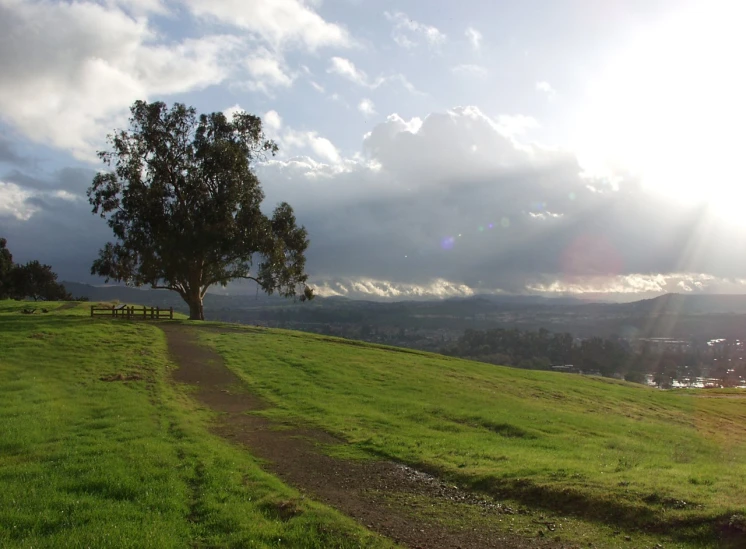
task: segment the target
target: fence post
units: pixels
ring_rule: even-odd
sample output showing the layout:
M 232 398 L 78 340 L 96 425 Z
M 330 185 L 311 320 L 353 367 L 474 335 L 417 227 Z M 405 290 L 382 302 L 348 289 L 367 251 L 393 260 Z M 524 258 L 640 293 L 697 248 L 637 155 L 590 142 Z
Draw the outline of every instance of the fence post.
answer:
M 169 317 L 172 321 L 173 319 L 173 307 L 170 307 L 169 312 Z
M 91 305 L 90 308 L 91 308 L 91 312 L 90 313 L 92 318 L 94 315 L 94 305 Z

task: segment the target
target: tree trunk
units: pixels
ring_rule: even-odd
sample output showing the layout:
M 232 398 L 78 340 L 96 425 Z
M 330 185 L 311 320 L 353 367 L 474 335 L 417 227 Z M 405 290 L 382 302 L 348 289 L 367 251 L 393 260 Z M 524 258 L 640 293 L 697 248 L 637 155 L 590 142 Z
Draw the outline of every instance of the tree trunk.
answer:
M 187 301 L 190 311 L 190 320 L 204 320 L 203 304 L 202 299 L 199 295 L 191 296 Z

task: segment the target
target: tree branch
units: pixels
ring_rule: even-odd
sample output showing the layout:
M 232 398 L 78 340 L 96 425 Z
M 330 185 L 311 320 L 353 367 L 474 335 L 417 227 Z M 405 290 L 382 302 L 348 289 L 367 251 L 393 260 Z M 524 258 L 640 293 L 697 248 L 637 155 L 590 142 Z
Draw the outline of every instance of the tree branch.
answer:
M 212 286 L 212 285 L 237 279 L 246 279 L 255 281 L 257 284 L 261 285 L 261 282 L 257 278 L 250 276 L 228 276 L 230 277 L 216 278 L 210 280 L 206 287 Z
M 176 291 L 183 299 L 186 294 L 185 290 L 184 290 L 183 286 L 179 285 L 165 285 L 151 284 L 151 289 L 164 289 L 174 291 Z

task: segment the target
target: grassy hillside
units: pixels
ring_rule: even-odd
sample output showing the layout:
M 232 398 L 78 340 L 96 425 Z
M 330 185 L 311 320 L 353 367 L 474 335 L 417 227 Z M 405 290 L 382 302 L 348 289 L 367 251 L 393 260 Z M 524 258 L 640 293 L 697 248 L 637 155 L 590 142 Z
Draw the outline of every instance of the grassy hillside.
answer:
M 291 422 L 309 422 L 345 438 L 354 445 L 345 452 L 383 456 L 425 469 L 467 486 L 532 507 L 579 518 L 589 528 L 600 525 L 664 535 L 676 543 L 722 546 L 724 531 L 737 536 L 743 525 L 740 518 L 746 510 L 743 486 L 746 479 L 746 403 L 743 394 L 666 392 L 607 379 L 512 369 L 438 356 L 296 333 L 247 329 L 225 333 L 205 332 L 202 341 L 215 347 L 251 387 L 275 405 L 265 414 Z
M 440 523 L 496 528 L 523 535 L 536 535 L 537 523 L 562 525 L 562 541 L 598 547 L 743 547 L 746 509 L 746 399 L 736 392 L 665 392 L 603 379 L 504 368 L 447 357 L 299 333 L 205 323 L 199 340 L 217 350 L 251 389 L 273 405 L 260 413 L 283 423 L 317 426 L 350 442 L 324 449 L 344 459 L 392 459 L 438 475 L 449 482 L 494 496 L 518 512 L 489 518 L 461 506 L 435 502 L 409 494 L 390 495 L 392 512 L 413 514 Z M 156 324 L 88 319 L 86 306 L 45 304 L 50 313 L 20 314 L 27 304 L 0 302 L 0 547 L 389 547 L 393 546 L 330 508 L 311 502 L 261 469 L 250 453 L 211 434 L 208 427 L 213 415 L 196 405 L 184 388 L 170 382 L 165 336 Z M 277 511 L 290 502 L 299 511 L 289 519 Z
M 180 548 L 185 547 L 391 547 L 387 541 L 368 532 L 329 508 L 309 502 L 273 477 L 261 471 L 249 454 L 208 433 L 206 426 L 210 416 L 194 407 L 192 400 L 167 381 L 169 364 L 163 334 L 157 327 L 143 323 L 90 321 L 85 307 L 62 310 L 63 304 L 43 304 L 52 312 L 24 315 L 19 312 L 28 305 L 0 300 L 0 547 Z M 278 509 L 290 502 L 299 513 L 287 521 L 278 515 Z

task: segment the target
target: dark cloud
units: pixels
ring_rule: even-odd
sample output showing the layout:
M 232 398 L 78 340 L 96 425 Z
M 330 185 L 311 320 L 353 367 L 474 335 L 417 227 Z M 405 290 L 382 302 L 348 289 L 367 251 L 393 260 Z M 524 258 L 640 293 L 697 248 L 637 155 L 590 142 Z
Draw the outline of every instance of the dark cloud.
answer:
M 364 141 L 369 160 L 332 169 L 302 159 L 265 166 L 261 174 L 270 198 L 291 200 L 312 236 L 309 268 L 318 279 L 348 280 L 361 278 L 424 286 L 438 279 L 483 290 L 521 291 L 538 282 L 561 281 L 567 284 L 590 277 L 618 277 L 664 273 L 708 273 L 720 277 L 746 276 L 746 256 L 740 252 L 746 243 L 744 230 L 732 228 L 706 208 L 680 205 L 672 199 L 646 192 L 633 177 L 612 181 L 584 176 L 575 156 L 565 151 L 522 145 L 473 107 L 428 117 L 419 128 L 393 116 L 373 130 Z
M 36 259 L 53 266 L 63 280 L 91 280 L 89 270 L 99 248 L 110 239 L 110 231 L 103 220 L 92 214 L 83 190 L 89 185 L 95 172 L 85 168 L 66 168 L 55 173 L 46 180 L 16 171 L 2 178 L 6 183 L 11 183 L 30 193 L 25 200 L 25 206 L 32 209 L 33 213 L 28 219 L 20 219 L 12 214 L 0 212 L 0 235 L 6 238 L 16 261 L 23 262 Z
M 4 135 L 0 134 L 0 163 L 4 163 L 22 167 L 31 166 L 34 162 L 34 160 L 23 155 L 19 154 L 13 142 Z
M 31 175 L 17 169 L 11 171 L 0 178 L 7 183 L 12 183 L 26 189 L 38 191 L 63 191 L 82 196 L 85 196 L 85 190 L 89 187 L 96 172 L 90 169 L 75 167 L 64 167 L 48 177 L 41 177 L 37 175 Z
M 703 207 L 685 207 L 670 199 L 644 191 L 635 179 L 625 175 L 612 181 L 584 175 L 575 157 L 568 152 L 519 143 L 473 107 L 428 117 L 421 124 L 391 117 L 365 137 L 364 148 L 368 156 L 327 166 L 305 158 L 269 162 L 258 169 L 268 197 L 267 208 L 281 200 L 289 201 L 312 237 L 307 264 L 313 281 L 345 294 L 363 293 L 398 297 L 431 294 L 445 295 L 486 291 L 524 292 L 536 288 L 586 288 L 592 282 L 620 291 L 657 288 L 674 289 L 709 283 L 707 276 L 734 280 L 746 277 L 746 234 Z M 95 172 L 71 167 L 42 180 L 16 170 L 6 180 L 30 192 L 25 204 L 37 210 L 27 221 L 8 216 L 0 219 L 0 230 L 18 258 L 33 257 L 52 264 L 67 278 L 84 279 L 98 249 L 112 237 L 104 221 L 93 215 L 83 193 Z

